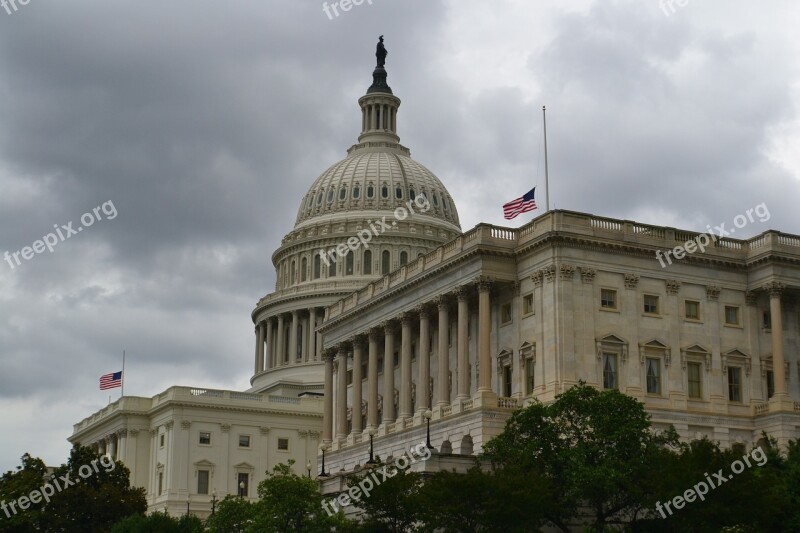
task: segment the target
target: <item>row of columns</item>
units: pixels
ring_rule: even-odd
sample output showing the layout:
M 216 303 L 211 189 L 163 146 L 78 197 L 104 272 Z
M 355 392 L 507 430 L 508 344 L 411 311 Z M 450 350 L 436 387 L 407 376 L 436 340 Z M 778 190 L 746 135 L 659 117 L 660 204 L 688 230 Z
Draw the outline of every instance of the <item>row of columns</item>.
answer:
M 430 378 L 430 333 L 431 307 L 435 306 L 438 311 L 438 407 L 450 406 L 449 359 L 450 295 L 444 295 L 415 309 L 414 313 L 406 311 L 399 315 L 400 331 L 400 380 L 398 412 L 394 410 L 394 355 L 396 347 L 396 318 L 385 322 L 381 328 L 372 328 L 368 332 L 355 335 L 351 341 L 341 343 L 335 348 L 327 348 L 323 353 L 325 384 L 323 433 L 323 442 L 330 443 L 333 439 L 334 402 L 336 415 L 336 438 L 340 440 L 347 437 L 347 364 L 351 346 L 353 363 L 352 432 L 356 434 L 363 431 L 360 413 L 362 398 L 362 368 L 365 344 L 367 338 L 367 425 L 374 428 L 378 426 L 378 365 L 380 333 L 383 329 L 383 384 L 384 396 L 382 422 L 388 424 L 413 417 L 412 396 L 412 342 L 414 317 L 419 319 L 419 357 L 417 399 L 417 411 L 423 412 L 432 407 L 428 385 Z M 490 342 L 491 282 L 481 280 L 478 284 L 478 349 L 479 379 L 477 394 L 491 393 L 492 376 Z M 457 402 L 469 398 L 469 358 L 468 343 L 469 287 L 463 286 L 454 291 L 457 301 Z M 334 359 L 338 365 L 336 395 L 334 399 Z
M 287 314 L 282 313 L 262 320 L 255 327 L 256 342 L 254 372 L 258 374 L 264 371 L 296 363 L 298 351 L 302 362 L 318 361 L 321 353 L 321 346 L 320 337 L 316 330 L 318 311 L 316 307 L 308 308 L 306 316 L 301 316 L 302 310 L 294 310 Z M 298 335 L 302 323 L 303 338 Z

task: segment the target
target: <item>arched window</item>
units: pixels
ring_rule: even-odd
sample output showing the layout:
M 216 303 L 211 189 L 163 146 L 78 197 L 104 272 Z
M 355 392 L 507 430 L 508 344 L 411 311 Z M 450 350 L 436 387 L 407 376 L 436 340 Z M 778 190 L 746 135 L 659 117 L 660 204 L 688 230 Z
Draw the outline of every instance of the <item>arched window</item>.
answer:
M 307 281 L 307 259 L 305 256 L 301 261 L 301 282 L 303 282 Z
M 354 271 L 354 254 L 352 250 L 349 250 L 346 256 L 345 265 L 345 275 L 353 275 Z
M 433 202 L 434 206 L 437 207 L 439 206 L 438 195 L 435 193 L 432 194 Z
M 402 199 L 403 197 L 403 192 L 402 188 L 403 187 L 397 186 L 395 192 L 397 200 L 398 199 Z
M 371 184 L 370 183 L 367 189 L 367 197 L 371 199 L 372 198 L 374 197 L 374 186 Z
M 316 202 L 317 205 L 321 205 L 322 204 L 323 196 L 324 195 L 323 191 L 320 191 L 318 194 Z
M 291 261 L 290 272 L 291 282 L 289 284 L 294 285 L 296 281 L 296 262 L 297 261 L 293 260 Z
M 328 257 L 330 262 L 328 268 L 328 277 L 335 277 L 336 275 L 336 260 L 332 258 Z
M 321 258 L 319 254 L 314 255 L 313 275 L 313 279 L 319 279 L 321 275 Z
M 357 184 L 355 184 L 352 192 L 353 199 L 359 199 L 360 195 L 360 186 Z
M 407 264 L 408 257 L 408 253 L 406 251 L 402 251 L 400 254 L 399 261 L 400 266 L 403 266 Z
M 389 190 L 388 186 L 384 184 L 381 189 L 381 194 L 382 198 L 387 199 L 389 196 Z
M 414 201 L 416 197 L 416 193 L 413 187 L 409 191 L 409 199 L 413 201 Z
M 334 190 L 332 187 L 328 192 L 327 201 L 328 203 L 332 203 L 334 198 Z
M 364 275 L 372 275 L 372 252 L 369 250 L 365 250 L 363 256 L 363 265 L 362 270 Z
M 382 252 L 381 265 L 381 274 L 384 275 L 388 274 L 390 271 L 390 251 L 386 250 Z
M 347 195 L 347 186 L 345 186 L 341 188 L 339 194 L 339 200 L 345 200 Z

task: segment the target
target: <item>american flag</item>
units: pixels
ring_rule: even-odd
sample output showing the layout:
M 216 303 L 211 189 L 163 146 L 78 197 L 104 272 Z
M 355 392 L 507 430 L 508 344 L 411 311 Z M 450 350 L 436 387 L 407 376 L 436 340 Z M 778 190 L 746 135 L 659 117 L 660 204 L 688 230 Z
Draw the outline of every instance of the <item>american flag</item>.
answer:
M 101 376 L 99 383 L 100 383 L 100 390 L 105 390 L 120 387 L 122 386 L 122 371 L 111 373 Z
M 534 197 L 535 193 L 535 187 L 521 197 L 507 203 L 503 207 L 505 219 L 512 219 L 519 215 L 519 214 L 533 210 L 537 208 Z

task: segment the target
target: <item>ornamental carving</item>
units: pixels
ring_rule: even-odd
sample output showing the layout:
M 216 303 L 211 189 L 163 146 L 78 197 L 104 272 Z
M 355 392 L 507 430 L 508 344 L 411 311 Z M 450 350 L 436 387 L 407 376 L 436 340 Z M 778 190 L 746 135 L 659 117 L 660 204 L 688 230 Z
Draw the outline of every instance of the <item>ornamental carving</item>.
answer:
M 266 435 L 269 433 L 270 429 L 269 427 L 261 427 L 259 428 L 261 436 L 262 435 Z
M 560 279 L 563 281 L 572 281 L 574 276 L 575 266 L 567 264 L 560 264 Z
M 521 290 L 521 282 L 518 280 L 513 282 L 512 287 L 512 291 L 513 295 L 517 297 L 520 296 Z
M 459 286 L 455 291 L 458 300 L 461 301 L 466 300 L 468 296 L 468 288 L 465 286 Z
M 556 270 L 554 265 L 550 265 L 542 270 L 545 278 L 548 283 L 553 282 L 555 278 L 555 274 Z
M 534 287 L 541 287 L 542 284 L 543 274 L 541 270 L 535 272 L 531 275 L 531 279 L 534 284 Z
M 771 297 L 780 297 L 785 290 L 786 289 L 786 285 L 782 283 L 778 282 L 771 282 L 764 285 L 763 288 Z
M 581 267 L 580 271 L 581 277 L 583 283 L 593 283 L 596 275 L 596 270 L 592 268 Z
M 187 430 L 190 428 L 191 424 L 191 422 L 187 420 L 183 420 L 182 422 L 181 420 L 181 427 L 186 430 Z
M 707 298 L 710 300 L 717 300 L 721 291 L 720 287 L 716 286 L 707 286 L 706 289 Z
M 221 424 L 220 427 L 222 432 L 224 433 L 228 433 L 230 430 L 231 429 L 231 425 L 229 424 Z
M 681 282 L 677 280 L 665 280 L 665 283 L 667 294 L 674 295 L 678 293 L 681 286 Z
M 628 273 L 624 275 L 624 282 L 626 289 L 635 289 L 639 283 L 640 277 L 638 274 L 632 273 Z
M 746 291 L 745 294 L 745 300 L 747 305 L 751 306 L 755 306 L 757 305 L 758 297 L 758 292 L 756 291 Z

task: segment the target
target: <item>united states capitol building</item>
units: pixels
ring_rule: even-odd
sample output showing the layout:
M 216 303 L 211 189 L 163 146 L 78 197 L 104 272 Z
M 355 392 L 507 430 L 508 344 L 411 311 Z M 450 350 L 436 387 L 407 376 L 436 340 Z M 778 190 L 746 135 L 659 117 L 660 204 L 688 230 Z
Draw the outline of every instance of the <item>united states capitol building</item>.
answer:
M 655 255 L 697 238 L 698 233 L 563 210 L 549 211 L 516 230 L 482 223 L 464 233 L 451 193 L 432 172 L 414 160 L 398 136 L 399 99 L 392 93 L 380 56 L 371 85 L 359 101 L 362 131 L 343 159 L 324 171 L 301 200 L 295 225 L 271 257 L 277 273 L 275 290 L 260 299 L 252 313 L 255 335 L 251 388 L 245 392 L 174 386 L 151 398 L 126 396 L 76 424 L 70 442 L 94 446 L 127 464 L 134 485 L 146 488 L 149 508 L 183 514 L 189 504 L 193 513 L 207 517 L 216 501 L 229 494 L 257 499 L 256 487 L 275 464 L 293 459 L 297 474 L 321 474 L 324 453 L 323 493 L 341 491 L 344 474 L 362 468 L 372 452 L 386 461 L 425 440 L 428 423 L 435 456 L 414 468 L 430 470 L 468 466 L 489 439 L 501 432 L 510 413 L 536 399 L 547 402 L 581 380 L 601 389 L 617 389 L 644 402 L 657 430 L 673 425 L 686 440 L 706 436 L 726 446 L 752 446 L 767 432 L 783 443 L 800 435 L 800 237 L 770 230 L 748 240 L 718 238 L 705 250 L 663 266 Z

